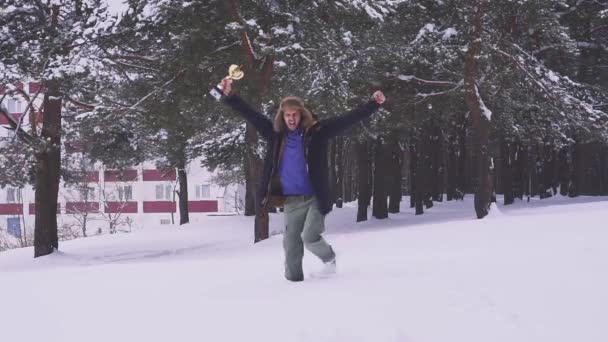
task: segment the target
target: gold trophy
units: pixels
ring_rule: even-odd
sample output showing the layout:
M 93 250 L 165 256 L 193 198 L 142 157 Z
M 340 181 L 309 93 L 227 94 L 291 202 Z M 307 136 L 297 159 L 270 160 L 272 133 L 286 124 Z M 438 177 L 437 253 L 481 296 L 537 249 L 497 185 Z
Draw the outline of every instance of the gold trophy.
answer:
M 243 78 L 244 77 L 244 73 L 242 70 L 242 66 L 238 66 L 238 65 L 233 64 L 229 67 L 227 79 L 228 78 L 234 80 L 239 80 Z M 223 91 L 222 86 L 218 84 L 214 87 L 209 92 L 215 99 L 219 101 L 223 95 Z

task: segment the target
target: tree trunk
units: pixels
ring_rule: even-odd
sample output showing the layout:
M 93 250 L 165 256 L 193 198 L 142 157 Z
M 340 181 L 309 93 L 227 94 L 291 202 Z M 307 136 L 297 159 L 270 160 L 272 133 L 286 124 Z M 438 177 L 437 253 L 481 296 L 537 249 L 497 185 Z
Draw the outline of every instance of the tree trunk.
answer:
M 255 210 L 256 193 L 255 184 L 256 180 L 252 176 L 250 164 L 250 159 L 248 155 L 243 162 L 245 173 L 245 201 L 244 216 L 255 216 Z M 247 123 L 247 129 L 251 129 Z
M 400 213 L 400 204 L 402 197 L 401 185 L 402 175 L 402 153 L 398 138 L 398 133 L 393 131 L 389 145 L 390 149 L 390 167 L 388 168 L 389 176 L 389 204 L 388 213 Z
M 370 203 L 371 189 L 371 184 L 369 183 L 370 163 L 367 145 L 367 141 L 363 140 L 356 143 L 358 171 L 358 188 L 359 192 L 358 199 L 358 203 L 357 222 L 366 221 L 367 219 L 367 210 Z
M 444 168 L 442 154 L 442 131 L 434 122 L 431 127 L 430 146 L 429 145 L 431 173 L 430 183 L 431 199 L 434 201 L 439 202 L 443 202 L 443 170 Z
M 410 148 L 411 175 L 411 182 L 412 196 L 413 200 L 411 204 L 415 207 L 415 214 L 420 215 L 424 213 L 424 201 L 423 201 L 425 193 L 424 188 L 424 179 L 422 173 L 420 158 L 420 154 L 413 143 Z
M 188 187 L 187 174 L 185 168 L 185 162 L 181 161 L 177 169 L 178 178 L 179 186 L 179 199 L 180 221 L 180 225 L 184 224 L 189 223 L 188 194 Z
M 386 146 L 383 141 L 383 137 L 379 137 L 375 144 L 374 173 L 373 205 L 372 214 L 376 219 L 384 219 L 388 217 L 387 195 L 386 182 L 387 171 L 388 169 L 386 154 Z
M 570 164 L 568 161 L 569 150 L 570 148 L 569 146 L 565 146 L 560 149 L 559 154 L 559 169 L 560 189 L 560 193 L 563 197 L 568 195 L 568 190 L 570 182 Z
M 83 214 L 83 218 L 82 229 L 83 237 L 87 237 L 87 225 L 88 213 L 88 209 L 84 215 Z M 88 202 L 86 207 L 87 209 L 88 207 Z
M 600 156 L 600 172 L 601 176 L 600 177 L 601 183 L 600 187 L 601 191 L 601 195 L 608 195 L 608 148 L 605 144 L 601 147 Z
M 262 163 L 256 153 L 255 149 L 258 139 L 256 131 L 252 124 L 248 123 L 247 122 L 245 139 L 247 147 L 246 151 L 249 177 L 250 182 L 248 189 L 254 199 L 255 218 L 254 229 L 254 242 L 258 242 L 268 238 L 269 236 L 269 224 L 268 209 L 261 206 L 261 200 L 255 195 L 260 185 L 262 173 Z
M 410 203 L 410 208 L 416 208 L 417 188 L 416 184 L 417 172 L 417 153 L 416 148 L 414 143 L 410 143 L 408 151 L 409 153 L 409 181 Z
M 490 128 L 490 123 L 489 118 L 484 115 L 487 110 L 483 102 L 477 85 L 478 71 L 477 60 L 481 53 L 481 36 L 483 28 L 482 13 L 481 4 L 478 4 L 474 14 L 473 25 L 473 30 L 469 44 L 468 52 L 466 52 L 464 77 L 465 81 L 465 101 L 471 114 L 474 137 L 474 150 L 477 163 L 477 185 L 475 193 L 474 204 L 476 215 L 480 219 L 486 216 L 489 211 L 492 192 L 492 181 L 490 173 L 489 153 L 488 148 Z
M 46 143 L 42 150 L 36 153 L 35 205 L 36 212 L 35 219 L 34 256 L 38 257 L 50 254 L 58 247 L 57 214 L 61 161 L 60 149 L 61 143 L 61 96 L 58 81 L 46 81 L 45 87 L 47 91 L 44 97 L 43 106 L 44 110 L 41 137 Z
M 418 184 L 422 201 L 427 209 L 431 208 L 433 207 L 432 194 L 433 185 L 431 149 L 430 132 L 427 126 L 423 132 L 423 136 L 420 143 L 421 147 L 418 149 L 419 157 L 418 161 L 419 171 L 417 172 L 419 176 Z
M 344 196 L 343 201 L 345 202 L 349 202 L 353 201 L 353 168 L 354 170 L 352 159 L 353 161 L 353 144 L 351 138 L 345 142 L 345 151 L 343 161 L 343 192 Z
M 508 205 L 514 203 L 513 182 L 513 161 L 512 144 L 503 137 L 501 137 L 500 145 L 501 149 L 501 157 L 502 165 L 501 169 L 502 183 L 502 190 L 504 197 L 504 205 Z
M 463 126 L 459 135 L 458 156 L 458 186 L 456 191 L 457 199 L 463 200 L 466 193 L 467 176 L 466 171 L 467 159 L 466 138 L 467 134 L 466 123 L 466 117 L 463 120 Z
M 584 152 L 584 149 L 581 143 L 577 142 L 573 145 L 572 164 L 572 173 L 570 187 L 568 193 L 568 197 L 576 197 L 580 195 L 583 182 L 584 182 L 584 160 L 583 156 Z
M 333 145 L 334 149 L 334 162 L 332 170 L 335 177 L 334 196 L 335 202 L 337 208 L 341 208 L 344 200 L 344 169 L 343 165 L 344 155 L 344 137 L 339 136 L 334 139 Z

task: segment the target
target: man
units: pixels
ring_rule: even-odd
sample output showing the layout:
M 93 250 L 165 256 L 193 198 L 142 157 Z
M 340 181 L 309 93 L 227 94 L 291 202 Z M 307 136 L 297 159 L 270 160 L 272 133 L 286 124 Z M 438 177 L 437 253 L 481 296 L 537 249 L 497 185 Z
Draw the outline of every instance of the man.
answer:
M 223 91 L 223 101 L 255 126 L 257 130 L 268 142 L 262 181 L 257 196 L 262 206 L 274 206 L 283 207 L 286 226 L 283 239 L 285 254 L 285 277 L 291 281 L 300 281 L 304 279 L 302 265 L 304 246 L 323 261 L 324 267 L 316 276 L 325 277 L 336 273 L 336 255 L 332 248 L 321 235 L 324 230 L 324 217 L 333 209 L 328 178 L 327 145 L 330 139 L 358 121 L 368 117 L 384 103 L 385 97 L 381 91 L 376 91 L 369 102 L 341 116 L 318 121 L 298 97 L 287 97 L 282 100 L 273 122 L 247 105 L 242 99 L 232 92 L 232 80 L 225 77 L 217 87 Z

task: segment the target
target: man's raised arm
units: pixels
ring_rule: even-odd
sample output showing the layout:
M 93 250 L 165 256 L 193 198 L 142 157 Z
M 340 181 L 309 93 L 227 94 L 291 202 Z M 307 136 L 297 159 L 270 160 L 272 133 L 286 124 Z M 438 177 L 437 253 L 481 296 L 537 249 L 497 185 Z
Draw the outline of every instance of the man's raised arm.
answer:
M 341 132 L 359 121 L 371 116 L 385 101 L 385 95 L 380 91 L 375 91 L 371 98 L 366 104 L 361 105 L 354 109 L 346 113 L 336 117 L 324 120 L 321 123 L 321 134 L 328 138 L 338 135 Z
M 219 83 L 218 87 L 223 93 L 222 101 L 248 121 L 253 124 L 256 129 L 262 136 L 268 140 L 272 138 L 273 132 L 273 126 L 271 120 L 254 109 L 236 94 L 232 93 L 232 79 L 226 78 Z

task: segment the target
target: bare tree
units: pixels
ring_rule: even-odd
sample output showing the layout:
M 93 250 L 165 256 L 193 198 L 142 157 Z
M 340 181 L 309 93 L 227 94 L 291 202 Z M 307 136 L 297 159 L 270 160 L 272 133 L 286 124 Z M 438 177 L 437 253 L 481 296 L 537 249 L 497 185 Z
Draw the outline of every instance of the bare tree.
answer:
M 113 234 L 117 233 L 119 227 L 127 227 L 129 233 L 133 222 L 131 218 L 123 216 L 131 205 L 133 205 L 132 198 L 132 182 L 124 182 L 116 183 L 116 186 L 112 187 L 108 187 L 106 182 L 101 180 L 98 182 L 99 186 L 99 196 L 101 204 L 101 207 L 99 212 L 101 220 L 105 221 L 108 225 L 109 233 Z

